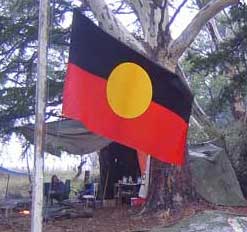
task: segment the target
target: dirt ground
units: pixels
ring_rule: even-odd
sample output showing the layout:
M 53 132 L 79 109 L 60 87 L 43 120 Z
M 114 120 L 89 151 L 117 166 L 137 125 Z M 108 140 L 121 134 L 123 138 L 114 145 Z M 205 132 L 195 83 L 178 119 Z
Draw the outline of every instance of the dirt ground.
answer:
M 183 218 L 189 217 L 205 209 L 220 210 L 231 212 L 242 215 L 247 215 L 247 208 L 236 208 L 214 207 L 203 204 L 198 204 L 194 205 L 189 205 L 184 209 L 182 209 L 178 212 L 160 212 L 158 213 L 139 215 L 140 209 L 127 207 L 115 208 L 105 208 L 95 209 L 92 218 L 63 219 L 56 220 L 45 222 L 43 226 L 43 231 L 50 232 L 128 232 L 143 232 L 155 227 L 167 227 L 170 225 Z M 0 232 L 29 232 L 31 227 L 30 222 L 30 215 L 21 215 L 15 212 L 14 212 L 6 219 L 2 213 L 0 216 Z
M 158 217 L 142 216 L 138 216 L 137 210 L 133 210 L 129 208 L 124 207 L 122 208 L 107 208 L 95 209 L 92 218 L 61 219 L 57 219 L 52 221 L 45 222 L 43 226 L 43 230 L 47 232 L 109 232 L 132 231 L 137 231 L 144 230 L 151 228 L 156 225 L 162 225 L 162 221 Z M 30 216 L 23 215 L 13 212 L 7 219 L 2 216 L 0 223 L 0 232 L 26 232 L 30 231 Z

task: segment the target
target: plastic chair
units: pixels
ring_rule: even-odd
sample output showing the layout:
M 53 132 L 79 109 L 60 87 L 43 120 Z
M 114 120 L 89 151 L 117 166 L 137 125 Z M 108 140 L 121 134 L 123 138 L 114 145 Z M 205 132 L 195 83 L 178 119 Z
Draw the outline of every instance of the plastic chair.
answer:
M 98 190 L 98 183 L 92 183 L 92 190 L 90 194 L 84 194 L 81 199 L 84 201 L 85 201 L 85 205 L 86 209 L 88 207 L 90 202 L 94 203 L 93 204 L 94 209 L 96 206 L 96 201 Z

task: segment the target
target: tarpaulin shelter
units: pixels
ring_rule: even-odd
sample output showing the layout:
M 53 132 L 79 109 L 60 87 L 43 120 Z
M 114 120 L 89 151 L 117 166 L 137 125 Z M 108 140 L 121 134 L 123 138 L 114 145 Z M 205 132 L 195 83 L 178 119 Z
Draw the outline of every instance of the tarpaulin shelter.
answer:
M 101 136 L 95 134 L 89 131 L 84 127 L 82 123 L 74 120 L 60 120 L 62 121 L 57 121 L 46 123 L 45 128 L 46 133 L 45 134 L 45 145 L 44 150 L 47 152 L 60 157 L 62 151 L 65 151 L 71 154 L 79 155 L 88 154 L 96 151 L 100 151 L 104 147 L 111 143 L 111 141 Z M 26 139 L 32 143 L 34 143 L 34 126 L 35 125 L 32 124 L 19 128 L 19 131 L 24 135 Z
M 10 176 L 20 176 L 20 177 L 24 176 L 28 176 L 28 174 L 23 172 L 18 171 L 9 169 L 2 167 L 0 167 L 0 174 L 7 175 L 7 180 L 5 194 L 5 198 L 6 198 L 8 194 L 8 190 L 9 186 Z
M 18 171 L 9 169 L 2 167 L 0 167 L 0 174 L 3 174 L 15 176 L 26 176 L 29 174 L 22 172 Z

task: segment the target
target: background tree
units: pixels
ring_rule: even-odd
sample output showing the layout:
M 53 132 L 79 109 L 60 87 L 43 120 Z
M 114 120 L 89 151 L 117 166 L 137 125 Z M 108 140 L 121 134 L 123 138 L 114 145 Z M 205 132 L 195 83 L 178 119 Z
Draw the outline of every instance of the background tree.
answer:
M 15 0 L 11 1 L 0 1 L 0 30 L 1 34 L 0 39 L 0 106 L 0 135 L 2 139 L 8 139 L 13 131 L 16 131 L 16 126 L 24 125 L 34 121 L 35 108 L 35 92 L 36 74 L 37 52 L 38 20 L 38 2 L 30 0 L 18 1 Z M 72 10 L 71 1 L 52 1 L 51 11 L 50 44 L 49 54 L 48 81 L 48 96 L 46 117 L 57 116 L 58 112 L 55 107 L 61 104 L 61 98 L 66 60 L 68 54 L 69 29 L 63 26 L 65 15 Z
M 197 43 L 193 44 L 188 52 L 185 68 L 191 77 L 192 86 L 197 86 L 197 90 L 198 101 L 203 104 L 207 114 L 214 123 L 215 127 L 219 133 L 221 142 L 224 146 L 232 162 L 245 194 L 247 194 L 246 183 L 247 172 L 246 165 L 247 150 L 246 143 L 246 102 L 247 82 L 246 75 L 247 69 L 246 56 L 247 58 L 246 49 L 246 22 L 247 8 L 246 4 L 240 4 L 229 11 L 225 11 L 217 16 L 216 20 L 215 29 L 207 30 L 209 39 L 212 46 L 210 49 L 204 49 L 203 52 L 197 49 Z M 218 36 L 214 39 L 216 29 Z M 197 83 L 206 83 L 202 85 Z M 208 98 L 209 95 L 213 97 Z

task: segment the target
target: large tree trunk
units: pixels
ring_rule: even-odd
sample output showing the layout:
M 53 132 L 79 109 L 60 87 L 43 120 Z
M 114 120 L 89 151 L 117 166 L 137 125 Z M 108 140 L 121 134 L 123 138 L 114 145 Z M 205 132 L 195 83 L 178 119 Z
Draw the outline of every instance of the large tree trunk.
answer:
M 183 166 L 180 167 L 168 164 L 165 164 L 155 159 L 151 159 L 150 180 L 150 185 L 149 192 L 147 200 L 146 205 L 147 210 L 154 210 L 161 209 L 171 211 L 179 208 L 194 200 L 195 200 L 195 192 L 192 183 L 192 179 L 190 171 L 189 163 L 188 162 Z

